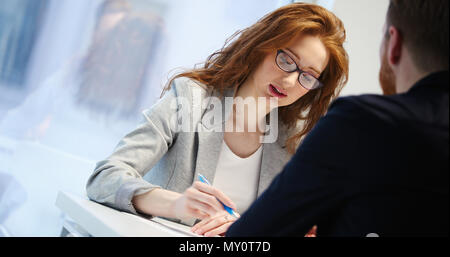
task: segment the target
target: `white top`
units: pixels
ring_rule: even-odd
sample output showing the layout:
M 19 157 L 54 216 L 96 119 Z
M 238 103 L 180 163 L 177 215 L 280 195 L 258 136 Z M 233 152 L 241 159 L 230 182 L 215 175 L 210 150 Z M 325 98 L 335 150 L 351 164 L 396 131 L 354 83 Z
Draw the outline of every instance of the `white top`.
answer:
M 224 141 L 223 141 L 221 150 L 217 165 L 215 177 L 212 185 L 223 192 L 236 204 L 238 213 L 241 214 L 247 210 L 256 199 L 257 195 L 257 190 L 259 182 L 259 177 L 261 165 L 262 153 L 262 145 L 257 151 L 247 158 L 241 158 L 232 152 Z

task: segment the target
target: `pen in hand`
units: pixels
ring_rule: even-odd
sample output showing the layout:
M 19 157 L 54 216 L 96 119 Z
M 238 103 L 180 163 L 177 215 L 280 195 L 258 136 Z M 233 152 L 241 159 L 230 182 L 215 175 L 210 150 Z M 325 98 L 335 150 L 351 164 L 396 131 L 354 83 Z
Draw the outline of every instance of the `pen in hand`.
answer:
M 226 211 L 233 216 L 237 218 L 239 218 L 239 215 L 237 214 L 236 213 L 233 209 L 226 205 L 218 199 L 217 199 L 223 206 Z M 208 185 L 212 185 L 209 182 L 203 175 L 199 174 L 198 173 L 198 177 L 200 181 Z

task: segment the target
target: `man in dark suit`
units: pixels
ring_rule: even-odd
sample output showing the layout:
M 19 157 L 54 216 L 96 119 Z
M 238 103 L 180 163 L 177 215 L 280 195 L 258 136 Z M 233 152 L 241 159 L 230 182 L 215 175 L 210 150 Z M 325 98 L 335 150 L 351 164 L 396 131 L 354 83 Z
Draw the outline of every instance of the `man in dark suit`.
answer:
M 448 236 L 449 222 L 449 101 L 448 93 L 449 85 L 449 31 L 448 0 L 391 0 L 387 14 L 384 37 L 381 48 L 382 66 L 380 70 L 380 81 L 385 95 L 366 95 L 340 98 L 332 104 L 327 115 L 321 119 L 315 128 L 305 139 L 292 159 L 275 179 L 270 186 L 244 214 L 227 231 L 227 236 L 304 236 L 312 226 L 317 225 L 317 236 Z

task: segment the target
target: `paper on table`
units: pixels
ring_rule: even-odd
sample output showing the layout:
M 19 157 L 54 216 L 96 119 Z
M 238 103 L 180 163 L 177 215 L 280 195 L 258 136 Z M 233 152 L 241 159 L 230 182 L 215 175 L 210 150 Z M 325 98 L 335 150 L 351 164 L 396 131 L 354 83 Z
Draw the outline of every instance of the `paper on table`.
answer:
M 124 212 L 121 214 L 133 216 L 135 218 L 140 219 L 147 223 L 149 223 L 153 226 L 157 226 L 158 227 L 162 230 L 166 231 L 177 236 L 177 234 L 179 234 L 178 236 L 182 236 L 199 237 L 201 236 L 190 231 L 191 227 L 181 224 L 174 222 L 158 217 L 154 217 L 150 219 L 130 213 Z

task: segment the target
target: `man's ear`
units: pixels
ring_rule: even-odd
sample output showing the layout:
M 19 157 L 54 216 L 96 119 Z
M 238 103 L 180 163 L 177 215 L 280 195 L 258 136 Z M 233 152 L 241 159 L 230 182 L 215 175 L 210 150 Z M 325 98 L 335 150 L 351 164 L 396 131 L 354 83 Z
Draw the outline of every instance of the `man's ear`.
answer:
M 387 51 L 387 56 L 389 64 L 389 65 L 393 66 L 397 66 L 400 61 L 402 54 L 403 39 L 399 31 L 396 27 L 390 25 L 389 30 L 389 36 L 390 34 Z

